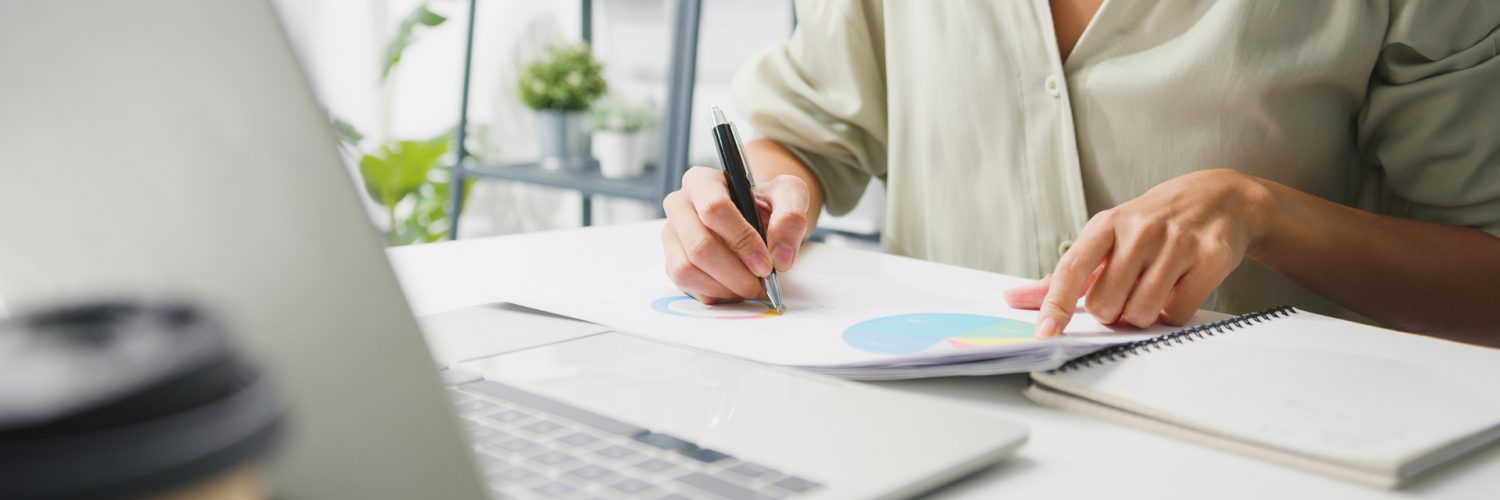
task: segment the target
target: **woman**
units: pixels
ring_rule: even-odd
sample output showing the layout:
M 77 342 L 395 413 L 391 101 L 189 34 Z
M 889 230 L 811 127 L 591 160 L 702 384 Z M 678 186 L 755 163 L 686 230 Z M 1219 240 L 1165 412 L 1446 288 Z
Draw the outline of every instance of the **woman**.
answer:
M 848 212 L 872 178 L 883 179 L 889 197 L 884 247 L 890 252 L 1015 275 L 1051 277 L 1005 294 L 1013 306 L 1041 309 L 1038 336 L 1059 335 L 1082 297 L 1088 312 L 1104 323 L 1183 324 L 1199 307 L 1237 313 L 1283 304 L 1349 317 L 1363 316 L 1393 328 L 1500 346 L 1500 141 L 1500 2 L 1187 0 L 1132 2 L 1089 0 L 962 2 L 845 1 L 798 2 L 799 27 L 789 40 L 745 66 L 735 83 L 738 107 L 762 138 L 746 145 L 768 216 L 768 245 L 736 214 L 718 171 L 699 167 L 685 173 L 682 189 L 663 200 L 669 223 L 662 236 L 670 275 L 680 288 L 707 303 L 760 296 L 758 276 L 792 269 L 799 245 L 825 204 L 831 213 Z

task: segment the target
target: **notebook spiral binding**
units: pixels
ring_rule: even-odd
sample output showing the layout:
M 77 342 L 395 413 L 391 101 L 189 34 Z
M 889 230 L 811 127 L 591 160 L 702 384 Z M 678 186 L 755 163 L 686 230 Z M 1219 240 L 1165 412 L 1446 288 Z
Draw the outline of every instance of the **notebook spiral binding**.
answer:
M 1294 314 L 1297 310 L 1290 306 L 1279 306 L 1257 312 L 1237 316 L 1216 322 L 1190 327 L 1173 333 L 1150 339 L 1116 345 L 1079 357 L 1067 362 L 1050 372 L 1061 373 L 1115 361 L 1156 349 L 1161 349 L 1173 344 L 1181 344 L 1235 330 L 1247 326 Z

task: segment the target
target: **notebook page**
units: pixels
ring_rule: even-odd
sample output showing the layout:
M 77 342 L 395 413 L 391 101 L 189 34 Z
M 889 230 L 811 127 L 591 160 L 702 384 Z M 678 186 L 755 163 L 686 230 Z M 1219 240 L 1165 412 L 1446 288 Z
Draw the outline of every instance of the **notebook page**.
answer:
M 1299 311 L 1292 315 L 1183 344 L 1178 344 L 1091 367 L 1049 375 L 1052 384 L 1095 400 L 1183 424 L 1292 451 L 1387 469 L 1500 423 L 1500 351 L 1388 331 Z

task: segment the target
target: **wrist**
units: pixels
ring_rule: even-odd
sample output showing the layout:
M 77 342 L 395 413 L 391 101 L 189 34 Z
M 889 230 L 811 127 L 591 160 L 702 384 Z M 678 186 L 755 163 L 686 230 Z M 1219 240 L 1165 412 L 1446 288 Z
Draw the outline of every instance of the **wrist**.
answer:
M 1242 206 L 1246 208 L 1245 216 L 1248 223 L 1248 240 L 1246 250 L 1246 256 L 1261 262 L 1270 252 L 1282 231 L 1285 209 L 1282 188 L 1279 184 L 1265 179 L 1246 175 L 1244 179 L 1244 186 L 1240 191 L 1242 198 Z

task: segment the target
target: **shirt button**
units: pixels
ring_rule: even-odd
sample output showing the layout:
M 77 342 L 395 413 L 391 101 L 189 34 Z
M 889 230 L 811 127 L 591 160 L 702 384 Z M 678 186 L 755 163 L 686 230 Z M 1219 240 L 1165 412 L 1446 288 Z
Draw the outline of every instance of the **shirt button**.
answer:
M 1055 98 L 1059 97 L 1061 94 L 1061 85 L 1058 77 L 1054 75 L 1055 76 L 1048 76 L 1044 81 L 1044 87 L 1049 95 Z
M 1064 255 L 1071 248 L 1075 241 L 1070 239 L 1069 240 L 1065 240 L 1060 243 L 1057 248 L 1058 256 L 1060 257 Z

